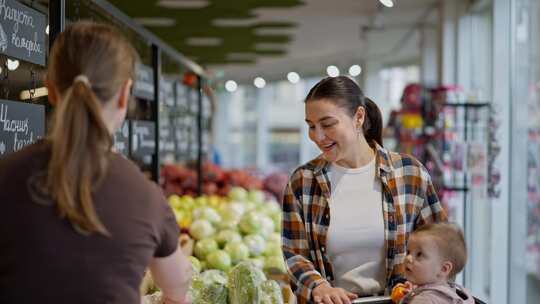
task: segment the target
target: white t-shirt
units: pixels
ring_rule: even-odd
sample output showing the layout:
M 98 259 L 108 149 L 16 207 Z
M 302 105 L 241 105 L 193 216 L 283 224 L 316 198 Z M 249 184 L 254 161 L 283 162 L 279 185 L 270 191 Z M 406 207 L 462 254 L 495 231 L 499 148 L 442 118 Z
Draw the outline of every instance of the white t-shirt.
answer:
M 334 286 L 342 288 L 361 295 L 371 295 L 383 291 L 385 286 L 385 259 L 384 226 L 382 206 L 382 195 L 380 181 L 375 178 L 375 158 L 369 164 L 360 168 L 346 168 L 333 164 L 330 169 L 330 177 L 332 193 L 329 203 L 330 209 L 330 224 L 327 236 L 327 253 L 334 270 Z

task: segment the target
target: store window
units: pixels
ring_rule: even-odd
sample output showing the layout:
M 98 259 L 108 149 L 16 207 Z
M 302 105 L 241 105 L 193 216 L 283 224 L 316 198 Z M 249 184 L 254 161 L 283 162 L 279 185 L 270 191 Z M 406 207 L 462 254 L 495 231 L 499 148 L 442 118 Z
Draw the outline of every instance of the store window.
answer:
M 540 303 L 540 0 L 513 0 L 512 46 L 514 50 L 512 61 L 512 111 L 511 186 L 511 225 L 510 286 L 509 290 L 511 299 L 517 303 Z
M 396 66 L 382 69 L 379 73 L 379 76 L 382 82 L 382 99 L 389 105 L 391 109 L 398 109 L 400 106 L 400 101 L 403 91 L 407 84 L 414 83 L 418 83 L 420 80 L 420 73 L 418 65 L 407 65 L 405 66 Z
M 284 172 L 287 172 L 296 167 L 300 163 L 299 154 L 299 143 L 301 142 L 299 129 L 295 128 L 291 129 L 281 129 L 275 128 L 270 131 L 270 140 L 269 145 L 271 164 L 277 169 Z

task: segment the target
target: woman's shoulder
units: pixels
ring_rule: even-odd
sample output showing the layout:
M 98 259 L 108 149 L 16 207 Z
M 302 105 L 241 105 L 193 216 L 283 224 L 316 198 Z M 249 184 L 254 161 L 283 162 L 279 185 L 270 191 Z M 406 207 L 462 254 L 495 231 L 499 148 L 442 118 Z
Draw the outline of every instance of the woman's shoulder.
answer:
M 153 183 L 145 176 L 139 167 L 132 161 L 128 159 L 119 153 L 113 152 L 110 162 L 110 166 L 109 170 L 113 177 L 119 179 L 124 180 L 131 185 L 135 187 L 141 187 L 141 190 L 146 191 L 150 188 L 152 188 Z
M 409 154 L 391 151 L 387 151 L 389 166 L 394 170 L 402 170 L 408 172 L 408 175 L 413 174 L 423 176 L 428 174 L 427 170 L 421 162 L 415 157 Z
M 327 161 L 325 160 L 320 156 L 319 156 L 299 166 L 291 173 L 290 178 L 291 181 L 294 180 L 301 178 L 312 178 L 317 172 L 321 170 L 327 165 Z
M 48 146 L 42 139 L 40 141 L 25 147 L 18 151 L 0 157 L 0 180 L 3 175 L 9 176 L 16 171 L 20 173 L 29 170 L 39 170 L 45 164 L 49 154 Z
M 148 178 L 134 162 L 117 153 L 113 153 L 109 165 L 108 173 L 100 192 L 107 193 L 124 193 L 125 197 L 124 204 L 129 205 L 136 205 L 138 208 L 150 210 L 158 204 L 161 204 L 165 199 L 164 195 L 159 186 Z

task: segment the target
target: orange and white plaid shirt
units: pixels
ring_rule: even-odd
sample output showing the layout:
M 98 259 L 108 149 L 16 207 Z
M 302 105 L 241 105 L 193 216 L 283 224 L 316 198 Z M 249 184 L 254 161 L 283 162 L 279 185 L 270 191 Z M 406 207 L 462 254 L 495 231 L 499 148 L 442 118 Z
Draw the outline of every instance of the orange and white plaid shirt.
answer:
M 329 172 L 330 163 L 319 156 L 319 157 L 296 169 L 292 174 L 286 188 L 282 206 L 283 210 L 282 247 L 291 283 L 300 304 L 310 302 L 312 289 L 324 281 L 333 282 L 333 270 L 326 252 L 326 238 L 330 221 L 330 209 L 328 203 L 331 191 Z M 376 178 L 380 179 L 382 187 L 382 205 L 385 230 L 386 262 L 387 292 L 403 276 L 407 241 L 410 233 L 423 224 L 433 222 L 446 221 L 446 214 L 441 205 L 432 184 L 430 175 L 420 162 L 411 156 L 390 152 L 376 144 Z

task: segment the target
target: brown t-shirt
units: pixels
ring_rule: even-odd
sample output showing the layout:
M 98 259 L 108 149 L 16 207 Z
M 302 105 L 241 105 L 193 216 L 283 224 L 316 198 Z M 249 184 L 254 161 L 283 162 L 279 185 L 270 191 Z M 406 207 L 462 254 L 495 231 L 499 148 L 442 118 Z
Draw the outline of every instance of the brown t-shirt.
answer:
M 45 175 L 50 152 L 45 143 L 41 142 L 0 159 L 0 303 L 130 303 L 141 303 L 138 291 L 146 267 L 153 257 L 167 257 L 177 249 L 179 231 L 174 216 L 161 191 L 156 185 L 147 180 L 136 166 L 118 154 L 112 156 L 106 178 L 93 197 L 96 210 L 100 219 L 111 234 L 111 238 L 96 234 L 84 235 L 76 231 L 67 219 L 59 219 L 55 206 L 40 189 L 38 180 Z

